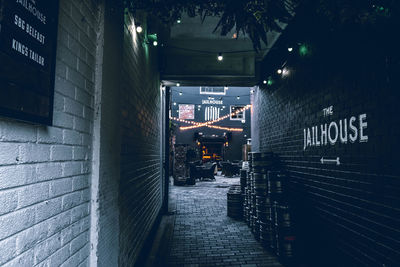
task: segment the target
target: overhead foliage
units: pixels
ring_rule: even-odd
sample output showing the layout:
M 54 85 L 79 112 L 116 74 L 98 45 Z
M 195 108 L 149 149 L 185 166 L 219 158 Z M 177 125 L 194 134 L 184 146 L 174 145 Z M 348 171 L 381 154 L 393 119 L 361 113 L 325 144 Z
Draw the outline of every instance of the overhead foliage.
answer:
M 267 32 L 272 31 L 281 32 L 285 24 L 289 23 L 295 13 L 298 9 L 307 10 L 312 14 L 317 14 L 329 22 L 334 26 L 365 25 L 378 24 L 384 21 L 392 21 L 395 17 L 399 15 L 399 0 L 124 0 L 125 7 L 132 11 L 143 10 L 159 18 L 163 23 L 172 24 L 176 22 L 185 13 L 191 17 L 198 16 L 203 20 L 208 16 L 216 16 L 220 18 L 214 30 L 215 33 L 218 29 L 222 35 L 226 35 L 234 29 L 237 37 L 241 34 L 248 35 L 251 39 L 255 50 L 261 49 L 261 42 L 267 43 Z
M 380 26 L 384 23 L 397 23 L 400 15 L 400 1 L 396 0 L 301 0 L 303 5 L 315 9 L 315 12 L 333 24 L 339 27 L 353 26 L 357 27 L 362 26 Z

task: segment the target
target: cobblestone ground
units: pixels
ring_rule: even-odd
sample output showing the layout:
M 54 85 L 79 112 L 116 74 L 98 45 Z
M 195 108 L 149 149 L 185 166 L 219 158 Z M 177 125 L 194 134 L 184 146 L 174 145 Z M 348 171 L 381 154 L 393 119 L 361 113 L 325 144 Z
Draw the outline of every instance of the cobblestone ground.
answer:
M 239 178 L 225 178 L 221 176 L 216 176 L 216 181 L 204 181 L 198 182 L 193 186 L 171 186 L 171 202 L 176 202 L 176 212 L 172 243 L 167 261 L 169 266 L 281 266 L 275 257 L 263 248 L 254 238 L 250 230 L 245 222 L 232 219 L 226 215 L 227 198 L 226 194 L 230 184 L 239 184 Z

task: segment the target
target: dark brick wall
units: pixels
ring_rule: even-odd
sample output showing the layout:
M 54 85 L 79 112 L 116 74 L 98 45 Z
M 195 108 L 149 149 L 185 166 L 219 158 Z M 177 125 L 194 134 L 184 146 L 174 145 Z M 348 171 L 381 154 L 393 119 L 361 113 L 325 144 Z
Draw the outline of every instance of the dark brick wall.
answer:
M 340 46 L 336 52 L 329 47 L 325 47 L 308 59 L 297 59 L 287 64 L 292 70 L 292 75 L 270 87 L 261 88 L 256 91 L 254 102 L 253 127 L 252 133 L 254 150 L 273 151 L 279 155 L 283 166 L 289 174 L 290 198 L 293 202 L 298 227 L 299 239 L 306 255 L 311 256 L 318 266 L 397 266 L 400 260 L 400 168 L 398 152 L 400 148 L 400 122 L 398 114 L 399 92 L 399 65 L 398 56 L 388 54 L 383 47 L 370 47 L 360 50 L 356 48 L 366 46 L 360 42 L 360 46 L 354 45 L 352 50 L 345 51 L 346 46 Z M 339 120 L 356 116 L 357 120 L 355 126 L 359 126 L 359 114 L 366 114 L 367 127 L 363 127 L 368 138 L 367 142 L 341 143 L 339 138 L 335 145 L 313 146 L 304 149 L 304 129 L 335 121 L 339 126 Z M 328 159 L 340 158 L 340 165 L 320 163 L 321 157 Z M 324 116 L 323 109 L 333 105 L 333 115 Z
M 128 17 L 125 22 L 123 60 L 122 64 L 121 113 L 121 163 L 120 198 L 120 266 L 133 266 L 154 223 L 162 205 L 161 149 L 160 136 L 162 132 L 160 124 L 162 119 L 160 111 L 161 107 L 160 85 L 157 69 L 157 49 L 143 44 L 145 40 L 129 27 L 132 23 Z

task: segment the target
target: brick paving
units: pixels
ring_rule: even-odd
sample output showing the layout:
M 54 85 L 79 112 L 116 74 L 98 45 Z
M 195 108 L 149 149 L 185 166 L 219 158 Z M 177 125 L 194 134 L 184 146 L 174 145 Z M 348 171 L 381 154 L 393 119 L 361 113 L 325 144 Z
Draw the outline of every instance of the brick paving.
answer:
M 171 202 L 175 203 L 176 207 L 175 221 L 173 231 L 172 242 L 167 260 L 168 266 L 267 266 L 282 266 L 273 255 L 262 247 L 254 238 L 250 230 L 245 222 L 235 220 L 227 216 L 226 206 L 227 202 L 226 195 L 229 185 L 234 184 L 239 184 L 239 178 L 225 178 L 222 176 L 216 176 L 216 181 L 206 181 L 198 182 L 193 186 L 171 186 Z

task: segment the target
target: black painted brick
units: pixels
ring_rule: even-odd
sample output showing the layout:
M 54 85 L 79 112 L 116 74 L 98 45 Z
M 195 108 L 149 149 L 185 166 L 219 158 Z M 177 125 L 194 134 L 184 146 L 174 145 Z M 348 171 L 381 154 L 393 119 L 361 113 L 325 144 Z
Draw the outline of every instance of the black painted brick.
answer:
M 279 155 L 290 177 L 291 199 L 296 200 L 295 207 L 303 241 L 309 241 L 308 249 L 335 259 L 342 267 L 352 261 L 359 265 L 382 266 L 394 266 L 400 262 L 400 201 L 399 126 L 398 105 L 399 73 L 398 64 L 386 71 L 385 58 L 377 56 L 375 61 L 354 62 L 352 58 L 340 58 L 343 69 L 330 67 L 330 61 L 321 61 L 310 64 L 298 61 L 294 63 L 296 72 L 292 77 L 275 87 L 256 90 L 254 110 L 260 137 L 255 141 L 260 151 L 273 151 Z M 342 144 L 338 143 L 334 146 L 312 147 L 303 150 L 303 129 L 309 127 L 358 115 L 366 112 L 368 125 L 367 134 L 369 139 L 367 143 Z M 322 165 L 319 160 L 322 156 L 330 158 L 340 157 L 341 165 Z M 333 115 L 328 117 L 322 116 L 322 109 L 333 105 Z

